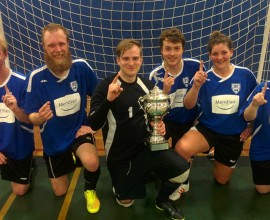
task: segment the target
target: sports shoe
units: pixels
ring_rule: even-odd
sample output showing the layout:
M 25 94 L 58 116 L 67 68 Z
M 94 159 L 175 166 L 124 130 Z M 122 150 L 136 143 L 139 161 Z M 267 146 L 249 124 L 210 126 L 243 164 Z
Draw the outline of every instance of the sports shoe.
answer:
M 123 203 L 116 198 L 117 203 L 122 206 L 126 208 L 127 208 L 133 205 L 134 201 L 135 200 L 131 200 L 131 202 L 129 203 Z M 112 190 L 115 196 L 117 195 L 115 191 L 115 189 L 116 188 L 112 187 Z
M 86 206 L 89 213 L 97 213 L 99 211 L 100 207 L 100 202 L 96 194 L 95 190 L 86 190 L 84 193 L 84 194 L 86 201 Z
M 164 203 L 158 204 L 156 202 L 156 208 L 160 210 L 164 211 L 168 214 L 171 219 L 176 220 L 184 220 L 185 218 L 181 213 L 179 208 L 177 207 L 173 201 L 169 200 L 166 202 L 162 202 Z
M 210 160 L 215 160 L 214 155 L 214 148 L 212 148 L 207 155 L 207 158 Z
M 133 205 L 134 201 L 135 200 L 131 200 L 131 202 L 129 203 L 123 203 L 116 198 L 117 203 L 122 206 L 126 208 L 127 208 Z
M 189 190 L 189 186 L 190 188 L 189 182 L 186 184 L 182 183 L 169 197 L 170 200 L 175 201 L 179 199 L 181 197 L 182 193 L 188 192 Z

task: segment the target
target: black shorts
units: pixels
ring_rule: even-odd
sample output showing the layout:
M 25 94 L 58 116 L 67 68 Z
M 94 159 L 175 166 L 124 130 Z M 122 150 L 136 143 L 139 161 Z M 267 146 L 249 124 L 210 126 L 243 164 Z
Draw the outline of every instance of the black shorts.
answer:
M 49 178 L 57 178 L 70 173 L 74 171 L 76 167 L 75 161 L 73 158 L 73 154 L 71 150 L 67 150 L 67 151 L 57 155 L 50 156 L 45 153 L 44 153 L 43 157 L 46 163 L 47 169 L 48 174 Z
M 235 167 L 236 163 L 240 156 L 242 151 L 244 142 L 240 140 L 240 134 L 238 135 L 225 135 L 212 131 L 199 123 L 200 124 L 196 125 L 196 129 L 204 136 L 208 143 L 210 147 L 210 148 L 214 146 L 215 150 L 214 156 L 215 160 L 227 166 L 232 168 Z
M 68 174 L 74 171 L 76 167 L 81 166 L 82 166 L 80 159 L 75 155 L 76 151 L 79 147 L 81 145 L 85 143 L 89 143 L 94 145 L 94 136 L 90 133 L 80 136 L 74 140 L 74 141 L 70 146 L 67 151 L 61 153 L 56 155 L 50 156 L 45 153 L 44 152 L 44 157 L 47 167 L 48 174 L 49 178 L 57 178 L 64 175 Z
M 167 180 L 174 177 L 178 176 L 184 172 L 189 169 L 188 163 L 181 157 L 172 149 L 159 151 L 149 151 L 148 149 L 144 149 L 136 155 L 131 161 L 128 161 L 117 168 L 111 169 L 108 167 L 117 199 L 121 200 L 128 199 L 137 199 L 145 197 L 146 193 L 145 182 L 145 176 L 150 172 L 155 172 L 158 177 L 162 180 Z
M 165 139 L 173 138 L 172 139 L 172 147 L 175 148 L 175 146 L 178 140 L 193 126 L 194 122 L 180 123 L 182 124 L 171 122 L 173 121 L 164 121 L 166 129 Z
M 270 185 L 270 162 L 269 160 L 267 161 L 251 161 L 251 165 L 253 177 L 253 181 L 255 185 Z
M 20 184 L 29 184 L 31 181 L 31 176 L 33 165 L 32 167 L 33 159 L 32 153 L 31 155 L 23 159 L 19 160 L 14 160 L 9 158 L 7 159 L 7 163 L 0 166 L 2 179 Z

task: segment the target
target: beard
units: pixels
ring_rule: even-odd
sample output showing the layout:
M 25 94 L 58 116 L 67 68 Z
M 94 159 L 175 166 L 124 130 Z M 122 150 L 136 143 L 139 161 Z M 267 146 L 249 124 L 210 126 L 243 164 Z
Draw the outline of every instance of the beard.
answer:
M 48 68 L 56 74 L 59 73 L 61 73 L 67 70 L 71 67 L 72 61 L 71 53 L 70 50 L 67 50 L 67 52 L 63 54 L 63 58 L 58 60 L 48 54 L 46 50 L 44 54 L 44 59 L 46 64 Z

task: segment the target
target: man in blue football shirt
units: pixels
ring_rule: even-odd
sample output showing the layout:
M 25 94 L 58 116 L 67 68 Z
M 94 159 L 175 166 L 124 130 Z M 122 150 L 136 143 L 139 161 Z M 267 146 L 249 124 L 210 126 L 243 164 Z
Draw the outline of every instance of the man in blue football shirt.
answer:
M 0 36 L 0 95 L 1 97 L 0 104 L 0 166 L 2 179 L 11 182 L 13 192 L 17 195 L 24 195 L 29 190 L 31 179 L 34 146 L 33 127 L 29 120 L 27 115 L 24 111 L 26 77 L 22 74 L 11 70 L 5 65 L 5 61 L 8 55 L 8 47 L 6 41 Z
M 168 113 L 163 119 L 166 127 L 166 132 L 165 139 L 171 139 L 172 148 L 174 148 L 177 142 L 194 124 L 199 113 L 198 107 L 196 106 L 191 109 L 186 109 L 183 104 L 183 100 L 191 80 L 199 69 L 200 65 L 200 61 L 196 59 L 186 58 L 183 57 L 185 46 L 185 38 L 182 32 L 177 28 L 171 28 L 163 31 L 159 38 L 159 44 L 163 62 L 152 70 L 149 77 L 163 92 L 170 95 L 172 104 Z M 188 180 L 180 186 L 170 197 L 171 200 L 175 200 L 179 199 L 182 193 L 189 191 L 189 182 Z
M 44 158 L 47 165 L 48 175 L 50 179 L 53 190 L 56 196 L 61 196 L 66 193 L 69 185 L 68 174 L 75 170 L 75 163 L 73 159 L 73 154 L 77 157 L 84 167 L 85 188 L 84 193 L 86 199 L 87 209 L 90 213 L 95 213 L 99 211 L 100 203 L 95 191 L 96 185 L 100 174 L 99 161 L 94 141 L 93 132 L 91 128 L 86 125 L 86 110 L 87 96 L 91 96 L 97 84 L 97 78 L 90 65 L 84 60 L 80 59 L 72 60 L 69 45 L 69 34 L 65 27 L 58 24 L 48 24 L 42 31 L 42 44 L 45 52 L 44 56 L 46 65 L 41 66 L 30 73 L 28 77 L 28 81 L 26 99 L 26 110 L 32 123 L 40 126 L 44 152 Z

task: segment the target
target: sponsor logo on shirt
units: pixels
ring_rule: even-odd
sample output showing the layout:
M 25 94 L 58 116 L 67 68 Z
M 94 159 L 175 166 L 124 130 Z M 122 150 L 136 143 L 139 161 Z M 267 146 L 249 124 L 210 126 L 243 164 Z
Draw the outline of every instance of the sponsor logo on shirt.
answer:
M 0 103 L 0 122 L 10 123 L 14 123 L 15 121 L 15 116 L 13 112 L 3 103 Z
M 181 89 L 177 89 L 175 93 L 174 94 L 173 105 L 172 103 L 171 108 L 182 107 L 184 107 L 183 102 L 184 97 L 187 91 L 187 89 L 185 88 Z
M 70 94 L 60 98 L 54 100 L 56 115 L 62 117 L 60 116 L 65 116 L 73 114 L 80 110 L 81 100 L 80 94 L 78 93 L 73 93 L 75 94 Z
M 216 96 L 213 96 L 212 99 L 212 112 L 218 114 L 232 114 L 237 112 L 239 107 L 239 96 L 237 95 L 220 95 Z

